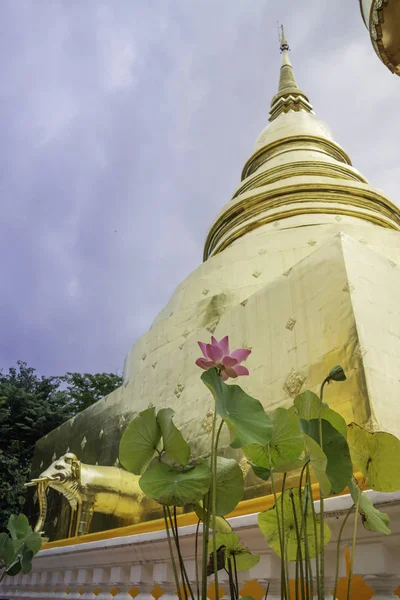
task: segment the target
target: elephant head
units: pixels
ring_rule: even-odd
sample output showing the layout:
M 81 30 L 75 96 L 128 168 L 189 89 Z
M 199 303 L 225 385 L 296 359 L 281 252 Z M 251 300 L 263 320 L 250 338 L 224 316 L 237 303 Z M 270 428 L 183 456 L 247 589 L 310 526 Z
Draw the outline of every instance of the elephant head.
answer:
M 47 488 L 50 487 L 63 494 L 67 499 L 72 508 L 76 507 L 80 483 L 80 462 L 74 453 L 67 453 L 53 462 L 46 470 L 41 473 L 39 477 L 31 480 L 26 486 L 37 486 L 39 505 L 39 518 L 34 531 L 42 531 L 45 522 L 47 510 Z

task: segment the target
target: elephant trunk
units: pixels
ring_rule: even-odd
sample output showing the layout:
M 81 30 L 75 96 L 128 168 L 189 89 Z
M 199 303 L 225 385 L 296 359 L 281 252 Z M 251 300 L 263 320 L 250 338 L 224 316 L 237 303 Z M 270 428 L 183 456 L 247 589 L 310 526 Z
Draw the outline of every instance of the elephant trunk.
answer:
M 47 500 L 47 489 L 49 484 L 48 480 L 41 479 L 36 482 L 39 505 L 39 515 L 38 520 L 34 528 L 34 532 L 38 533 L 42 533 L 43 531 L 47 514 L 47 509 L 48 505 Z

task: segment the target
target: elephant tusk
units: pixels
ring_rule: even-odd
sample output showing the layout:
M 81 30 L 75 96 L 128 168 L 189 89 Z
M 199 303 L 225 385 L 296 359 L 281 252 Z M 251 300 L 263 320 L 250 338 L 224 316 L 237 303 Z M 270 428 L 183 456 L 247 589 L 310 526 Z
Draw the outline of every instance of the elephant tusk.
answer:
M 39 505 L 39 517 L 33 532 L 41 533 L 44 526 L 47 514 L 47 488 L 49 484 L 48 478 L 42 478 L 37 481 L 37 485 Z
M 50 479 L 47 477 L 44 477 L 40 478 L 32 479 L 30 482 L 23 484 L 27 487 L 37 485 L 42 482 L 50 482 Z

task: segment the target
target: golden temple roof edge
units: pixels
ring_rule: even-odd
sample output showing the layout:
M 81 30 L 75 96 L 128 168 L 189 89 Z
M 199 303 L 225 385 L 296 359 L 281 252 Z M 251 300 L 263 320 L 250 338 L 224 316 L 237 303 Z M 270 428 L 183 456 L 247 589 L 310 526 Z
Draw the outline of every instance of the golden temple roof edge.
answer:
M 237 239 L 253 230 L 273 221 L 279 221 L 302 214 L 323 214 L 335 216 L 340 215 L 356 217 L 362 221 L 371 222 L 382 227 L 400 231 L 400 210 L 381 191 L 369 185 L 352 181 L 317 178 L 308 182 L 309 178 L 297 177 L 295 181 L 276 182 L 244 193 L 223 209 L 210 228 L 205 244 L 203 257 L 204 261 L 222 251 Z

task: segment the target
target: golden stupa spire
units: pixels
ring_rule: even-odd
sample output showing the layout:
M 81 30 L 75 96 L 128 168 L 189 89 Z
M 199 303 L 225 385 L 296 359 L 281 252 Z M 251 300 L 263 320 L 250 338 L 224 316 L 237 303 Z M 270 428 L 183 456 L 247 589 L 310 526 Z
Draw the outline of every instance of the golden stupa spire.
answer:
M 253 152 L 243 167 L 242 180 L 232 199 L 223 209 L 209 230 L 204 251 L 204 261 L 223 251 L 243 237 L 252 236 L 252 230 L 273 227 L 291 230 L 312 225 L 335 224 L 343 219 L 356 219 L 400 231 L 400 211 L 383 193 L 370 186 L 366 178 L 352 166 L 350 157 L 335 141 L 327 125 L 315 115 L 307 95 L 298 87 L 289 55 L 289 45 L 282 27 L 279 42 L 282 57 L 278 90 L 271 103 L 269 123 L 258 136 Z M 253 276 L 258 279 L 257 269 Z
M 311 113 L 313 109 L 305 93 L 299 89 L 295 78 L 294 71 L 289 55 L 290 48 L 286 38 L 283 25 L 281 25 L 280 48 L 282 55 L 282 64 L 281 66 L 278 93 L 272 98 L 270 113 L 270 122 L 278 116 L 291 110 L 304 110 Z
M 279 93 L 287 88 L 293 88 L 298 89 L 294 74 L 293 66 L 290 60 L 289 54 L 290 48 L 285 36 L 283 24 L 281 27 L 280 50 L 282 54 L 282 64 L 280 74 L 279 89 Z

